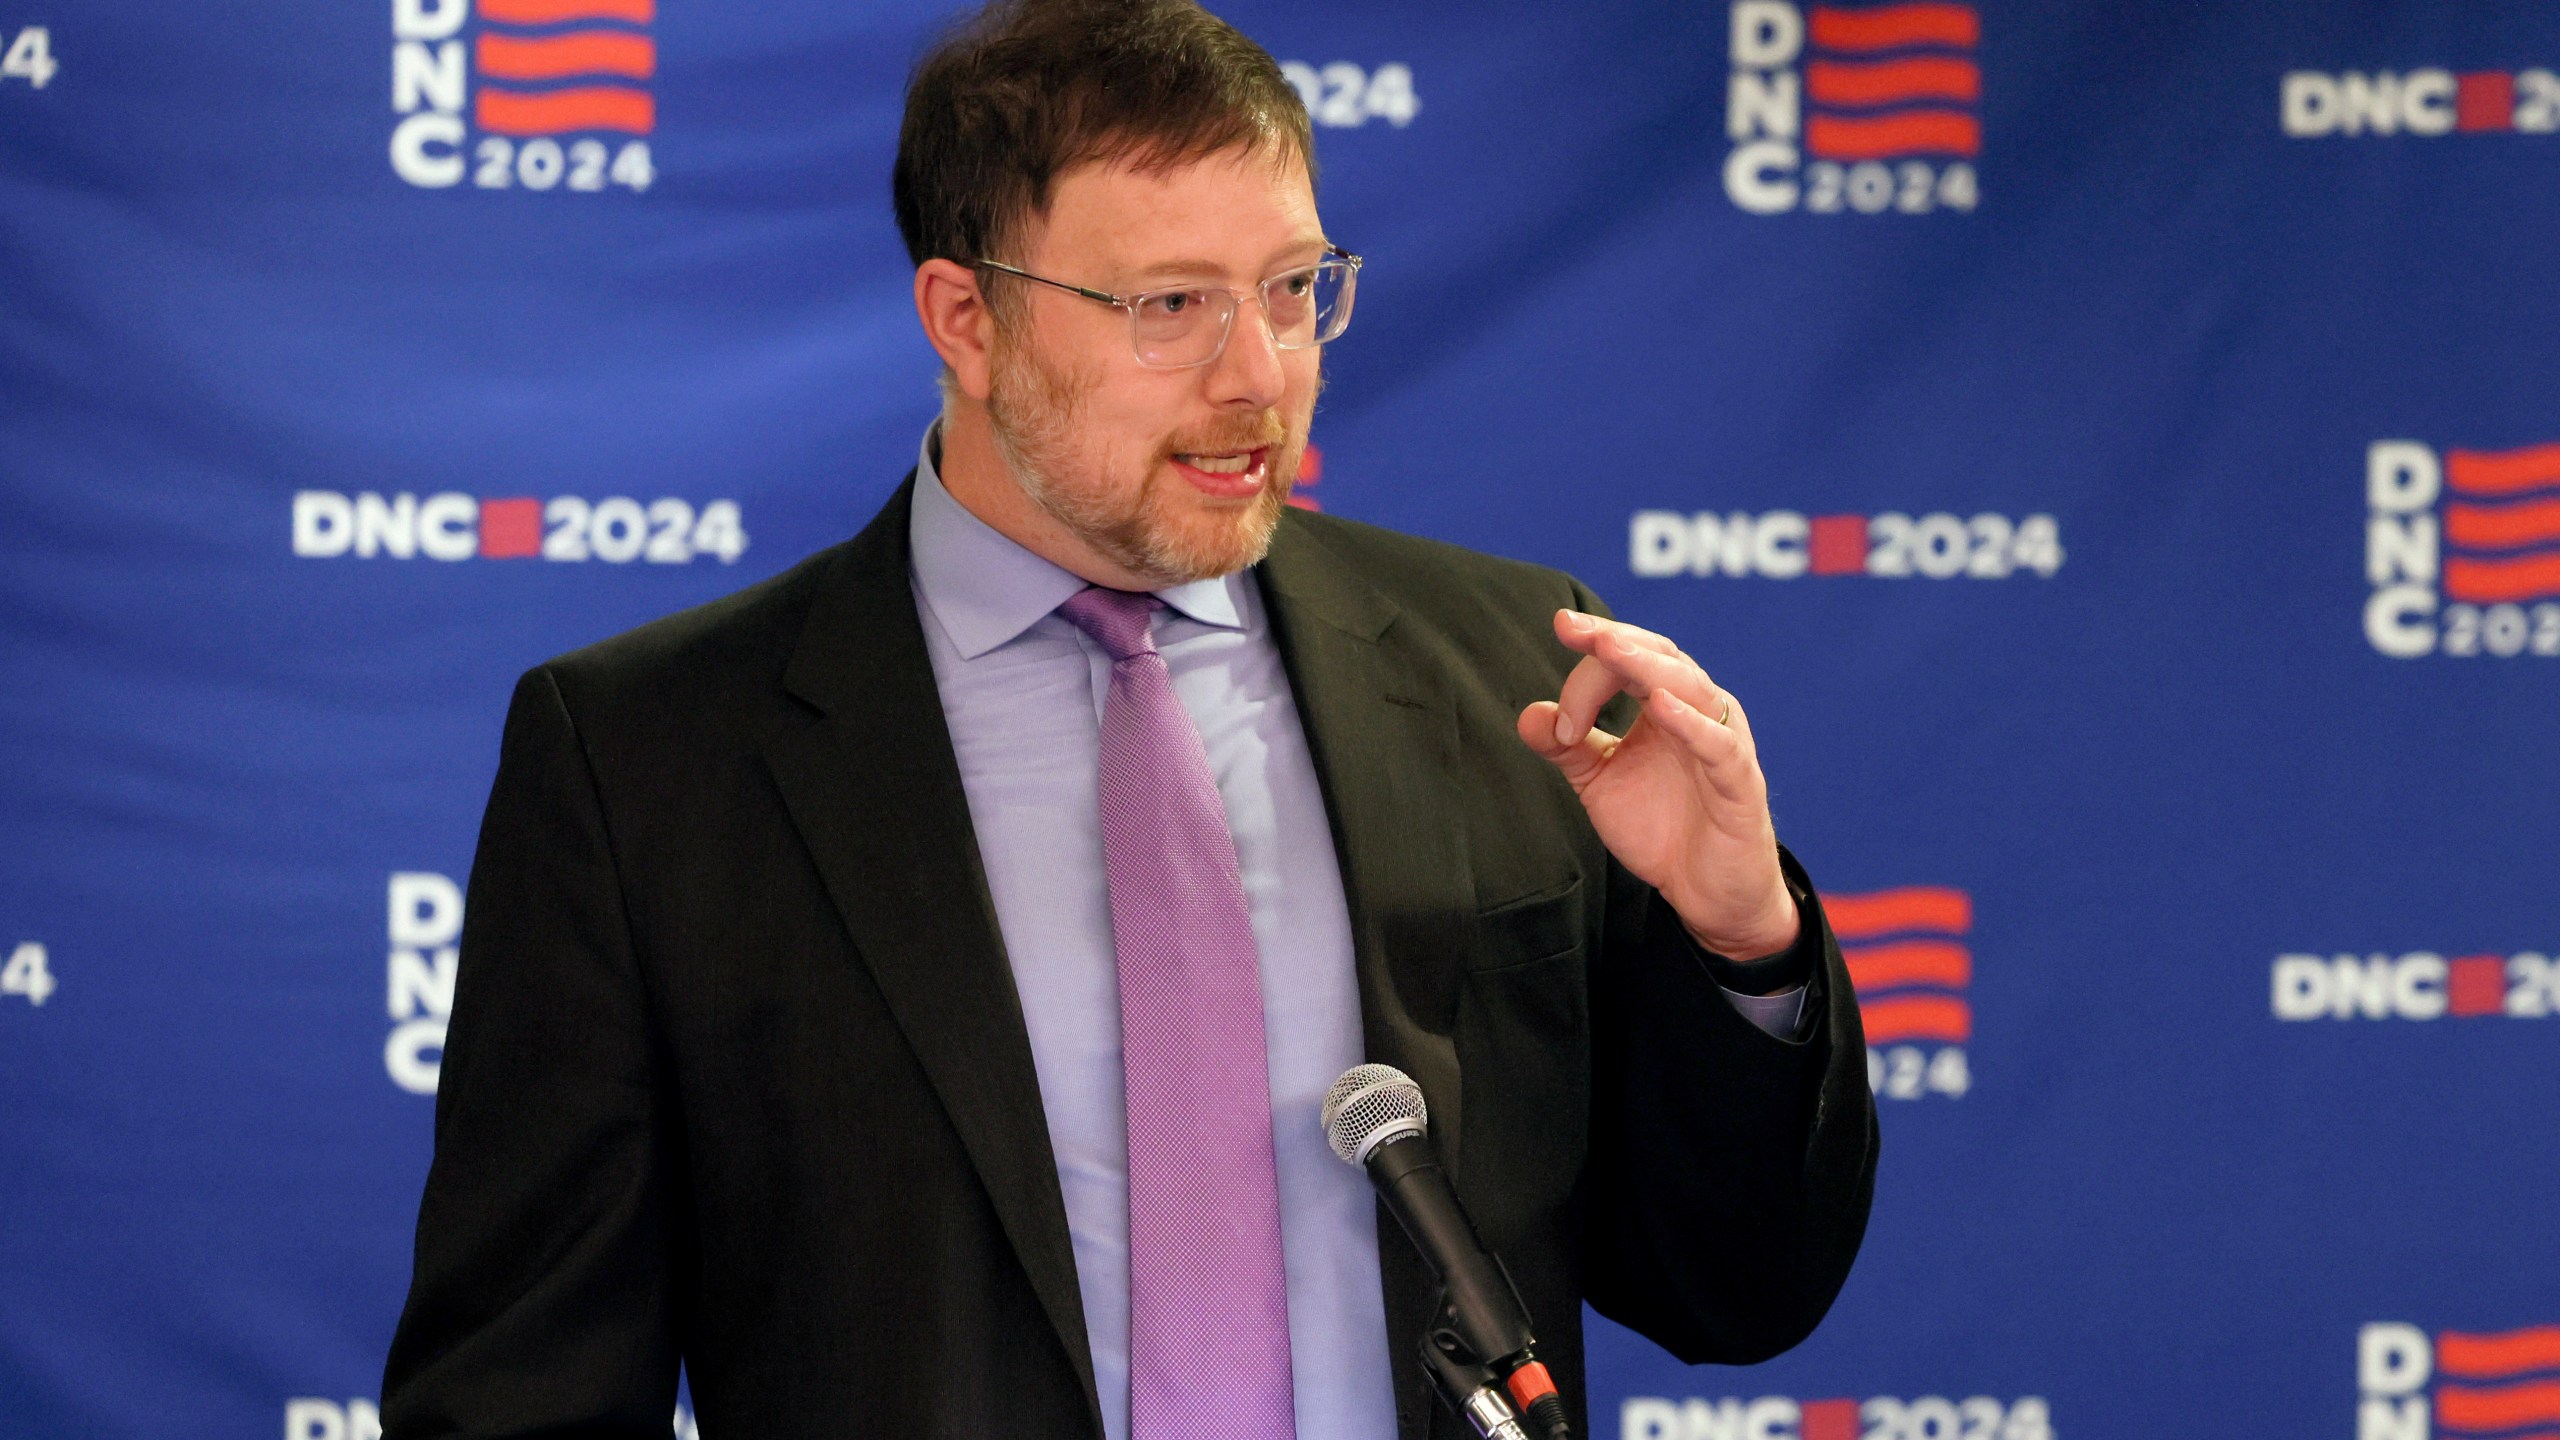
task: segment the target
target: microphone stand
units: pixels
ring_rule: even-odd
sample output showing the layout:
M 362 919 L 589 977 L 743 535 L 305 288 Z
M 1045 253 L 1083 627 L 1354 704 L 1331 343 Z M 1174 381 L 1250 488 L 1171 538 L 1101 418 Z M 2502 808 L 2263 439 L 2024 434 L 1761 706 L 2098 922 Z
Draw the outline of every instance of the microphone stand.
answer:
M 1486 1440 L 1572 1440 L 1563 1404 L 1546 1369 L 1525 1347 L 1513 1355 L 1488 1358 L 1480 1355 L 1462 1335 L 1460 1315 L 1443 1288 L 1437 1321 L 1421 1340 L 1421 1357 L 1445 1403 Z M 1509 1361 L 1507 1376 L 1495 1366 L 1500 1361 Z M 1536 1434 L 1526 1427 L 1534 1421 Z
M 1520 1423 L 1520 1417 L 1503 1394 L 1492 1368 L 1444 1350 L 1438 1340 L 1455 1337 L 1443 1326 L 1426 1335 L 1421 1346 L 1422 1357 L 1445 1402 L 1468 1422 L 1482 1440 L 1532 1440 Z

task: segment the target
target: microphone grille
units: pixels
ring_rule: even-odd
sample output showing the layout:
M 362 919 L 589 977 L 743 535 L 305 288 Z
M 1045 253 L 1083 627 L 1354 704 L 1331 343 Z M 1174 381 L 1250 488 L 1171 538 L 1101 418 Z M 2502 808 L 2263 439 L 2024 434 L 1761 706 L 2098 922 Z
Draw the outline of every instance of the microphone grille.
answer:
M 1363 1064 L 1347 1071 L 1328 1089 L 1320 1113 L 1331 1149 L 1346 1163 L 1363 1166 L 1371 1151 L 1392 1137 L 1427 1133 L 1427 1106 L 1418 1084 L 1397 1068 L 1381 1064 Z

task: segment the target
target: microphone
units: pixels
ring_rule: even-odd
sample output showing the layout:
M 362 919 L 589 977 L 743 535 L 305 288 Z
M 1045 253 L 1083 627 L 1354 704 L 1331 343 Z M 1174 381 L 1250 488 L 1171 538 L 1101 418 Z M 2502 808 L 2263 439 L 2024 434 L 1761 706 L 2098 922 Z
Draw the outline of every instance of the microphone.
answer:
M 1366 1064 L 1349 1069 L 1330 1087 L 1320 1111 L 1330 1148 L 1345 1162 L 1363 1170 L 1444 1289 L 1439 1321 L 1423 1339 L 1423 1357 L 1446 1399 L 1486 1440 L 1528 1440 L 1496 1381 L 1556 1440 L 1567 1436 L 1563 1404 L 1545 1367 L 1533 1358 L 1534 1338 L 1524 1304 L 1501 1262 L 1482 1244 L 1428 1138 L 1427 1107 L 1419 1085 L 1394 1066 Z

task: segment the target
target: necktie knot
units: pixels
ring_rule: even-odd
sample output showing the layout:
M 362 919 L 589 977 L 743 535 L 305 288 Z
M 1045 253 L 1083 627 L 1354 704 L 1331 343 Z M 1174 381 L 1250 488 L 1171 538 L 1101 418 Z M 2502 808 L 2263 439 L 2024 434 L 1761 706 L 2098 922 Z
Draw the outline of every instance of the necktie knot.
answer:
M 1116 664 L 1137 656 L 1157 653 L 1151 631 L 1152 614 L 1164 604 L 1152 595 L 1090 586 L 1059 605 L 1059 613 L 1102 647 Z

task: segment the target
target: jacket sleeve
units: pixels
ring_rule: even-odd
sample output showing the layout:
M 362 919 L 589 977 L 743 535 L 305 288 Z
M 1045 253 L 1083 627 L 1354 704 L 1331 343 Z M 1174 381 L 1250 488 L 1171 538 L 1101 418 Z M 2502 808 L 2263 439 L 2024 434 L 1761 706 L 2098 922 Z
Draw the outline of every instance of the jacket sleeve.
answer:
M 1685 1362 L 1753 1363 L 1783 1352 L 1812 1333 L 1844 1283 L 1863 1236 L 1873 1191 L 1879 1135 L 1854 992 L 1810 879 L 1783 847 L 1780 864 L 1799 892 L 1815 963 L 1807 1003 L 1820 1007 L 1798 1040 L 1779 1040 L 1750 1023 L 1726 998 L 1706 957 L 1658 894 L 1611 861 L 1603 949 L 1589 967 L 1593 1084 L 1584 1220 L 1587 1299 L 1597 1311 L 1647 1336 Z M 1578 585 L 1576 605 L 1606 614 Z
M 459 968 L 436 1102 L 435 1150 L 420 1213 L 411 1290 L 389 1354 L 382 1399 L 385 1440 L 554 1436 L 665 1436 L 674 1410 L 679 1357 L 680 1133 L 637 962 L 597 783 L 555 677 L 539 668 L 518 683 L 469 884 Z

